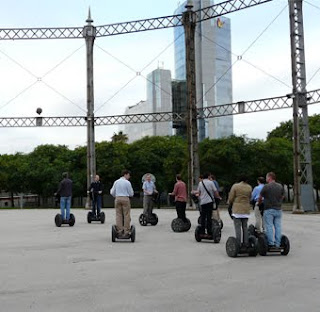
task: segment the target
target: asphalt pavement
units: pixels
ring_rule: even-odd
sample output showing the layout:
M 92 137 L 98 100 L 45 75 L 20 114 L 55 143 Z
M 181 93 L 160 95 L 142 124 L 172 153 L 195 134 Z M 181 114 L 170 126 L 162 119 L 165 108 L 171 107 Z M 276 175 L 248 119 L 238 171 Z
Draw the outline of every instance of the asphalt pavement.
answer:
M 158 225 L 142 227 L 137 220 L 142 209 L 131 210 L 132 222 L 136 227 L 136 242 L 124 241 L 111 243 L 111 227 L 115 220 L 115 209 L 104 209 L 106 216 L 106 224 L 94 223 L 88 224 L 86 218 L 87 211 L 82 209 L 73 209 L 76 220 L 74 227 L 64 226 L 57 228 L 54 223 L 54 218 L 59 209 L 0 210 L 0 311 L 7 312 L 33 311 L 46 312 L 66 311 L 71 312 L 94 311 L 202 311 L 250 311 L 254 312 L 301 311 L 320 311 L 320 214 L 296 215 L 286 212 L 283 216 L 283 231 L 289 238 L 291 245 L 290 253 L 286 256 L 277 255 L 229 258 L 226 253 L 225 244 L 228 237 L 234 234 L 233 224 L 226 211 L 221 212 L 224 225 L 220 244 L 216 244 L 211 241 L 195 242 L 194 233 L 198 217 L 198 211 L 187 211 L 187 216 L 193 225 L 187 233 L 174 233 L 170 226 L 172 219 L 176 217 L 175 209 L 155 209 L 159 219 Z M 249 223 L 253 222 L 253 213 Z

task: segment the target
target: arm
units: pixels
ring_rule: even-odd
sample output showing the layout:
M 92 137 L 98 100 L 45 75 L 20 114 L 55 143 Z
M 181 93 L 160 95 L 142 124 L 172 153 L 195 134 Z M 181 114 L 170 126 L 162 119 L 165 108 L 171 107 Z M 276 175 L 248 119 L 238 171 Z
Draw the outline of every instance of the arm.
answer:
M 228 199 L 229 204 L 232 204 L 234 201 L 235 197 L 236 193 L 235 195 L 235 189 L 234 184 L 231 189 L 229 194 Z
M 128 180 L 128 191 L 129 197 L 133 197 L 134 196 L 134 192 L 131 184 Z

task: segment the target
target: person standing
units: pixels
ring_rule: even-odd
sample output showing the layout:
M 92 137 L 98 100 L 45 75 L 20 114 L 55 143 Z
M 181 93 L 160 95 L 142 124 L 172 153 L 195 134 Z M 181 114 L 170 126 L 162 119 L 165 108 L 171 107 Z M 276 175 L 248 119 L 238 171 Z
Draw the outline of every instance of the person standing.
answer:
M 252 187 L 248 183 L 248 179 L 246 176 L 242 176 L 239 180 L 239 183 L 233 184 L 229 193 L 228 201 L 232 206 L 232 215 L 235 229 L 236 239 L 240 247 L 246 248 L 249 246 L 248 233 L 247 223 L 250 216 L 250 200 L 252 191 Z M 241 243 L 241 237 L 243 237 L 242 244 Z M 242 235 L 240 234 L 242 229 Z
M 54 194 L 60 196 L 60 207 L 62 219 L 65 220 L 69 221 L 70 217 L 71 200 L 72 194 L 72 181 L 68 176 L 68 172 L 64 172 L 62 175 L 64 179 L 60 182 L 59 187 L 56 193 Z
M 260 205 L 258 202 L 259 196 L 261 191 L 265 184 L 265 180 L 264 177 L 258 177 L 257 180 L 258 185 L 253 189 L 252 193 L 251 200 L 254 206 L 254 213 L 256 222 L 255 223 L 255 227 L 258 233 L 262 233 L 263 224 L 262 223 L 263 206 L 263 202 L 262 201 Z
M 215 195 L 214 197 L 215 203 L 215 209 L 213 210 L 212 219 L 214 219 L 218 221 L 218 222 L 222 222 L 221 221 L 219 210 L 219 206 L 221 199 L 220 192 L 219 194 L 220 187 L 218 181 L 216 179 L 215 175 L 211 175 L 211 180 L 214 184 L 217 190 L 217 192 L 219 196 Z
M 142 189 L 144 194 L 143 202 L 143 206 L 144 210 L 143 209 L 143 214 L 147 216 L 147 218 L 150 218 L 152 214 L 153 208 L 153 194 L 157 192 L 155 184 L 151 179 L 151 175 L 149 174 L 147 174 L 144 182 L 143 183 Z
M 98 216 L 99 216 L 101 209 L 102 195 L 103 189 L 103 184 L 101 183 L 99 175 L 96 175 L 94 181 L 95 182 L 92 182 L 89 188 L 88 193 L 90 193 L 92 197 L 92 213 L 95 217 Z
M 109 193 L 115 198 L 116 221 L 116 225 L 117 231 L 119 236 L 123 236 L 125 238 L 130 237 L 130 224 L 131 220 L 130 213 L 131 206 L 130 201 L 130 197 L 133 197 L 134 193 L 130 180 L 130 171 L 126 170 L 122 170 L 122 177 L 115 181 Z
M 268 245 L 271 247 L 275 246 L 279 248 L 281 244 L 282 228 L 282 203 L 284 196 L 284 189 L 281 184 L 276 182 L 276 176 L 274 172 L 269 172 L 266 176 L 267 183 L 262 189 L 258 200 L 259 204 L 264 200 L 264 211 L 263 218 L 265 229 L 266 237 L 267 235 Z
M 177 215 L 177 217 L 181 219 L 185 222 L 187 222 L 186 215 L 187 192 L 186 184 L 183 182 L 180 174 L 176 174 L 176 182 L 174 186 L 174 189 L 172 193 L 169 193 L 170 196 L 175 196 L 175 203 Z
M 201 225 L 200 234 L 205 234 L 205 230 L 207 230 L 207 234 L 208 236 L 212 236 L 212 214 L 214 203 L 214 196 L 219 196 L 218 192 L 214 184 L 209 179 L 210 175 L 209 173 L 205 173 L 204 175 L 203 173 L 203 180 L 199 182 L 197 191 L 196 191 L 199 195 L 199 197 L 201 208 L 200 214 L 201 218 Z

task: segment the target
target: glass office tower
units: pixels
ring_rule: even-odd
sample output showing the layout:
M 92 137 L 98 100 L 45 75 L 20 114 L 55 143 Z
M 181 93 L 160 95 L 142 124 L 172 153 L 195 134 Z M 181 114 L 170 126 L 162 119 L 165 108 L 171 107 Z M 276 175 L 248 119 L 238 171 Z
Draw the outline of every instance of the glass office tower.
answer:
M 207 20 L 197 24 L 195 36 L 196 72 L 197 107 L 202 107 L 213 106 L 232 103 L 232 80 L 231 57 L 231 30 L 230 19 L 223 17 Z M 198 123 L 199 137 L 200 141 L 207 137 L 212 138 L 219 138 L 229 136 L 233 134 L 233 116 L 225 116 L 227 117 L 214 118 L 205 120 L 200 119 Z M 185 52 L 185 44 L 184 31 L 183 27 L 177 27 L 174 29 L 175 47 L 175 80 L 182 81 L 186 79 Z M 207 0 L 193 0 L 194 5 L 193 10 L 207 7 L 213 4 L 213 1 Z M 179 14 L 185 11 L 186 0 L 176 9 L 175 14 Z

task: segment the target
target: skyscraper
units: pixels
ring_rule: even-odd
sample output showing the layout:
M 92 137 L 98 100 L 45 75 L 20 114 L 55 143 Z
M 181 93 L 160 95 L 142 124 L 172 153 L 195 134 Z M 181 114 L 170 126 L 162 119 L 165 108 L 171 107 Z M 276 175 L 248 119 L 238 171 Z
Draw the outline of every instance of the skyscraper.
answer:
M 172 111 L 172 107 L 171 74 L 170 70 L 158 68 L 147 75 L 147 97 L 146 101 L 141 101 L 135 105 L 126 108 L 125 114 L 153 113 L 158 112 L 167 112 Z M 123 132 L 128 135 L 128 142 L 130 143 L 145 136 L 161 136 L 172 135 L 173 131 L 172 126 L 172 122 L 152 122 L 150 123 L 128 124 L 123 127 Z
M 232 103 L 232 82 L 231 59 L 231 29 L 230 20 L 224 17 L 220 17 L 215 19 L 210 19 L 197 24 L 196 28 L 195 39 L 196 77 L 197 107 L 204 107 Z M 200 119 L 198 124 L 199 130 L 199 141 L 207 137 L 212 138 L 219 138 L 229 136 L 233 134 L 233 116 L 222 117 L 205 120 Z M 174 30 L 175 44 L 175 79 L 182 81 L 186 79 L 185 48 L 185 40 L 183 27 L 176 27 Z M 194 5 L 193 10 L 196 10 L 207 7 L 213 4 L 213 0 L 193 0 Z M 176 9 L 175 14 L 179 14 L 185 11 L 186 1 Z

